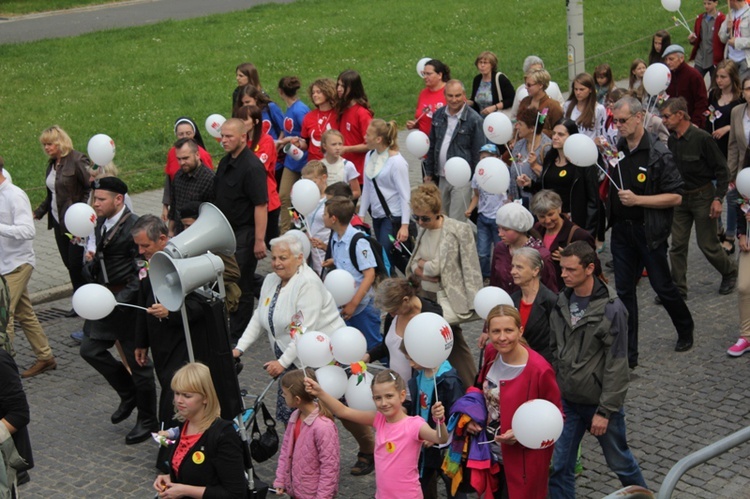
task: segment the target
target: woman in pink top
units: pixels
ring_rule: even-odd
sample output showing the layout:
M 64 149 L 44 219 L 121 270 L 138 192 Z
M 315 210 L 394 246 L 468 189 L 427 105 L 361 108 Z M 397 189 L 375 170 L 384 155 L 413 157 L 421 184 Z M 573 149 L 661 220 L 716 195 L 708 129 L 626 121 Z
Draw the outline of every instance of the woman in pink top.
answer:
M 426 63 L 422 74 L 425 84 L 425 88 L 420 92 L 415 113 L 415 119 L 407 121 L 406 126 L 409 130 L 417 128 L 429 136 L 431 126 L 433 113 L 446 104 L 444 89 L 446 82 L 450 80 L 450 68 L 439 60 L 433 59 Z
M 337 495 L 339 476 L 339 442 L 337 429 L 330 412 L 323 404 L 316 404 L 314 398 L 305 391 L 304 381 L 305 375 L 311 379 L 316 379 L 313 369 L 302 370 L 298 369 L 289 372 L 282 377 L 281 385 L 286 404 L 294 410 L 287 425 L 279 457 L 274 484 L 277 494 L 285 493 L 296 499 L 332 498 Z
M 366 154 L 369 150 L 364 138 L 373 116 L 359 73 L 353 70 L 348 70 L 341 73 L 338 77 L 336 86 L 338 98 L 337 110 L 338 114 L 339 130 L 344 137 L 344 146 L 342 156 L 353 163 L 359 175 L 360 186 L 363 181 L 363 173 Z
M 398 497 L 405 499 L 422 499 L 423 495 L 419 480 L 417 465 L 423 441 L 439 444 L 444 444 L 448 439 L 448 434 L 445 424 L 445 412 L 441 402 L 436 402 L 433 406 L 431 412 L 438 429 L 434 429 L 419 416 L 407 416 L 402 406 L 406 398 L 406 384 L 398 373 L 389 369 L 380 372 L 374 377 L 371 388 L 376 411 L 363 411 L 348 407 L 321 389 L 317 382 L 309 378 L 304 381 L 307 392 L 316 397 L 332 410 L 333 414 L 342 419 L 373 426 L 376 432 L 375 462 L 376 480 L 376 499 L 382 499 Z

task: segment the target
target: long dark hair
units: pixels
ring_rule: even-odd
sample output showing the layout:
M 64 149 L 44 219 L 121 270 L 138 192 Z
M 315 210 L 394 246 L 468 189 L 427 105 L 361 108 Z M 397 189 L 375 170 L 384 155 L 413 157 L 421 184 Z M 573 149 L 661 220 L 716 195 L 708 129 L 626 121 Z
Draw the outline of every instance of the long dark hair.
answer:
M 429 65 L 433 67 L 436 73 L 442 73 L 442 82 L 447 82 L 451 79 L 450 70 L 449 66 L 445 64 L 441 61 L 436 59 L 430 59 L 425 65 L 425 66 Z
M 258 145 L 263 131 L 263 127 L 262 112 L 258 106 L 246 105 L 238 108 L 233 112 L 232 117 L 240 119 L 244 121 L 249 119 L 253 121 L 252 139 L 249 138 L 249 146 L 252 151 Z
M 340 120 L 344 111 L 353 103 L 359 104 L 370 111 L 370 104 L 363 85 L 360 74 L 354 70 L 347 70 L 338 75 L 338 81 L 343 85 L 344 91 L 342 96 L 339 100 L 337 105 L 339 118 Z
M 671 35 L 665 30 L 659 30 L 652 36 L 652 41 L 651 50 L 649 56 L 649 65 L 658 62 L 662 62 L 662 55 L 664 51 L 671 43 Z M 656 37 L 660 37 L 662 41 L 660 51 L 656 51 L 654 47 L 653 40 Z

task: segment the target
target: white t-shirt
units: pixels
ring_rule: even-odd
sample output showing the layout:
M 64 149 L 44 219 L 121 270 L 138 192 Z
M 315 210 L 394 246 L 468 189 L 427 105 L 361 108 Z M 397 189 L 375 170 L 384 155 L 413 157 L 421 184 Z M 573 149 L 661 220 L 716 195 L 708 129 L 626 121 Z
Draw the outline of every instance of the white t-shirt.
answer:
M 331 185 L 338 182 L 343 182 L 348 184 L 352 179 L 357 179 L 359 175 L 354 164 L 341 156 L 336 163 L 332 164 L 328 163 L 325 158 L 322 161 L 326 167 L 328 172 L 327 177 L 327 185 Z

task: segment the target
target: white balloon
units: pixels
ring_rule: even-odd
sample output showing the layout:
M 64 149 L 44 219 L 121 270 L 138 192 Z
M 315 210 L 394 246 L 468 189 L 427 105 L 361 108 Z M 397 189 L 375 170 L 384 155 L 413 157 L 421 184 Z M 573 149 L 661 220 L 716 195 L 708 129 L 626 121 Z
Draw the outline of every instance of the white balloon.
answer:
M 735 184 L 738 192 L 743 196 L 750 199 L 750 168 L 744 168 L 737 173 Z
M 418 158 L 422 158 L 427 154 L 430 145 L 429 138 L 425 133 L 419 130 L 414 130 L 407 135 L 406 143 L 406 147 L 409 152 Z
M 553 403 L 543 399 L 535 399 L 524 403 L 517 409 L 512 418 L 512 427 L 516 440 L 529 449 L 544 449 L 554 444 L 561 435 L 563 428 L 563 417 L 559 408 Z
M 445 162 L 445 177 L 448 182 L 455 187 L 462 187 L 468 184 L 471 179 L 471 169 L 469 163 L 464 158 L 458 157 L 452 157 Z
M 212 137 L 217 138 L 221 138 L 221 127 L 226 120 L 222 115 L 218 114 L 212 114 L 206 118 L 205 125 L 206 130 Z
M 417 62 L 416 69 L 417 73 L 421 79 L 425 76 L 423 74 L 426 63 L 433 59 L 432 58 L 426 57 L 421 59 Z
M 679 0 L 661 0 L 661 5 L 662 3 L 663 8 L 670 12 L 674 12 L 679 11 L 681 5 L 681 1 Z
M 300 179 L 293 184 L 291 194 L 291 199 L 292 205 L 298 212 L 304 216 L 308 216 L 314 211 L 321 199 L 321 195 L 320 190 L 316 184 L 311 180 L 307 179 Z
M 108 135 L 102 134 L 92 136 L 88 143 L 87 150 L 89 158 L 97 165 L 102 166 L 106 165 L 112 161 L 115 155 L 116 146 L 114 142 Z
M 349 377 L 345 394 L 346 404 L 351 408 L 364 411 L 375 411 L 376 407 L 372 397 L 371 384 L 374 377 L 366 371 L 362 373 L 363 379 L 359 380 L 360 375 L 353 374 Z
M 335 365 L 326 365 L 316 370 L 315 375 L 318 383 L 325 392 L 337 399 L 341 398 L 345 394 L 347 387 L 347 375 L 344 369 Z
M 671 72 L 665 64 L 659 63 L 653 63 L 646 70 L 643 77 L 643 85 L 648 94 L 653 96 L 658 95 L 662 92 L 667 89 L 671 81 Z
M 342 307 L 350 302 L 356 293 L 358 288 L 354 276 L 345 270 L 339 269 L 335 269 L 327 274 L 325 278 L 324 284 L 333 297 L 337 307 Z
M 492 142 L 496 144 L 505 144 L 510 141 L 513 135 L 513 126 L 508 116 L 501 112 L 493 112 L 486 116 L 483 123 L 483 128 L 485 136 Z
M 498 158 L 492 157 L 488 157 L 481 160 L 476 167 L 476 176 L 477 184 L 484 190 L 492 194 L 505 194 L 510 184 L 510 177 L 508 167 L 503 161 Z
M 331 339 L 332 352 L 336 361 L 343 364 L 351 364 L 360 361 L 367 351 L 367 341 L 363 334 L 356 328 L 348 326 L 337 330 L 332 334 Z
M 319 368 L 331 363 L 333 356 L 330 345 L 330 339 L 325 333 L 309 330 L 304 333 L 296 335 L 297 355 L 301 363 L 306 367 Z
M 111 314 L 117 304 L 116 300 L 112 292 L 104 286 L 97 284 L 86 284 L 77 289 L 72 298 L 72 306 L 76 313 L 81 317 L 88 320 L 99 320 Z
M 569 159 L 572 164 L 581 167 L 587 167 L 596 164 L 598 156 L 598 150 L 596 145 L 590 137 L 581 133 L 571 135 L 567 138 L 564 144 L 563 151 L 564 155 Z
M 96 225 L 97 217 L 93 208 L 86 203 L 79 202 L 71 205 L 66 211 L 64 219 L 66 228 L 72 235 L 79 237 L 87 237 L 92 234 Z
M 452 350 L 454 342 L 453 332 L 447 321 L 439 315 L 428 311 L 417 315 L 409 321 L 404 332 L 404 339 L 405 347 L 410 357 L 419 365 L 426 368 L 438 368 L 448 357 Z
M 486 320 L 489 313 L 495 306 L 502 305 L 508 305 L 515 307 L 512 299 L 508 293 L 501 288 L 493 286 L 488 286 L 479 290 L 475 296 L 474 301 L 474 310 L 481 318 Z
M 311 250 L 311 243 L 309 237 L 303 232 L 297 229 L 288 230 L 286 234 L 291 234 L 297 237 L 301 243 L 305 260 L 308 260 Z

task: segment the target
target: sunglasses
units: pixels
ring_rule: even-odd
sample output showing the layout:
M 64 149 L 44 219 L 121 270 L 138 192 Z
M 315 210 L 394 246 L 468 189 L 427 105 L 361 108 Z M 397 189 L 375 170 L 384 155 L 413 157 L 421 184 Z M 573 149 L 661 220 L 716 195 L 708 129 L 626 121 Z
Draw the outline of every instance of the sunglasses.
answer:
M 631 117 L 625 118 L 613 118 L 613 123 L 616 124 L 624 124 L 631 119 L 634 115 L 629 116 Z
M 416 222 L 428 223 L 429 222 L 433 220 L 433 217 L 427 216 L 412 215 L 412 219 Z

